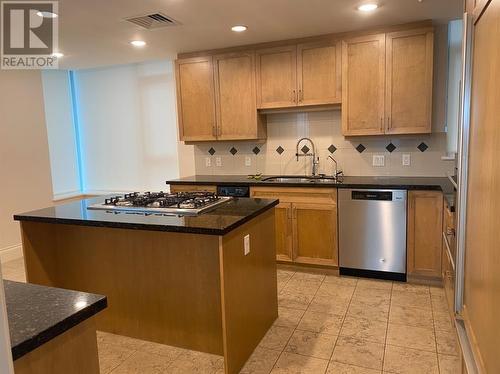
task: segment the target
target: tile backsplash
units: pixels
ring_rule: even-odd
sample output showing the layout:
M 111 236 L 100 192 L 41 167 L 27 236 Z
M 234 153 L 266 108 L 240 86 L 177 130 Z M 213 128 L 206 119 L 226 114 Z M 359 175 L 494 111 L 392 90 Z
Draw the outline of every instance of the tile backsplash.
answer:
M 200 143 L 195 146 L 195 160 L 196 174 L 250 174 L 261 173 L 269 175 L 289 175 L 310 174 L 312 161 L 310 157 L 300 157 L 298 162 L 296 156 L 296 142 L 302 137 L 310 137 L 316 146 L 316 153 L 320 158 L 319 169 L 320 173 L 331 175 L 334 169 L 333 162 L 327 157 L 330 155 L 337 160 L 339 169 L 344 171 L 345 175 L 356 176 L 364 175 L 413 176 L 444 176 L 454 170 L 454 161 L 445 161 L 440 158 L 446 154 L 446 133 L 435 133 L 427 135 L 359 137 L 345 138 L 341 133 L 341 113 L 337 110 L 316 112 L 269 114 L 267 120 L 268 136 L 266 142 L 222 142 Z M 384 155 L 384 166 L 373 166 L 373 155 Z M 410 166 L 402 166 L 403 154 L 410 154 Z M 305 145 L 311 149 L 310 143 L 302 143 L 300 149 Z

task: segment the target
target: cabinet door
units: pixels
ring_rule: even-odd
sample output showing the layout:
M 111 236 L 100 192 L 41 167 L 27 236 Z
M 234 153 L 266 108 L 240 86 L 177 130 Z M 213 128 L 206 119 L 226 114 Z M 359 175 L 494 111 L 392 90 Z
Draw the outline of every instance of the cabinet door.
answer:
M 386 75 L 386 133 L 397 134 L 430 133 L 431 129 L 433 71 L 433 34 L 432 29 L 422 29 L 397 32 L 387 34 L 386 45 L 387 56 Z
M 380 34 L 349 39 L 342 42 L 342 125 L 343 135 L 375 135 L 384 133 L 385 67 L 385 34 Z
M 337 222 L 337 209 L 336 205 L 329 205 L 309 203 L 292 203 L 293 227 L 294 251 L 293 255 L 296 262 L 324 265 L 338 265 Z
M 211 57 L 204 57 L 200 58 L 182 59 L 176 61 L 176 73 L 177 95 L 178 117 L 180 139 L 184 141 L 192 141 L 215 140 L 216 136 L 214 85 L 212 59 Z
M 215 74 L 216 111 L 218 134 L 218 140 L 254 139 L 258 138 L 258 130 L 255 85 L 255 56 L 253 52 L 244 52 L 240 53 L 232 53 L 214 56 Z
M 291 203 L 281 203 L 275 207 L 276 241 L 276 250 L 277 260 L 284 261 L 292 261 L 292 238 L 291 215 Z
M 257 104 L 258 108 L 277 108 L 295 106 L 297 101 L 296 74 L 296 45 L 288 46 L 264 49 L 256 52 L 256 74 Z
M 298 105 L 311 105 L 336 104 L 341 102 L 341 52 L 340 43 L 324 42 L 317 42 L 313 43 L 301 44 L 297 46 L 297 52 L 298 98 Z
M 408 211 L 407 250 L 407 272 L 409 276 L 432 278 L 440 278 L 441 274 L 441 267 L 443 200 L 442 193 L 433 191 L 410 191 L 408 195 L 409 203 Z

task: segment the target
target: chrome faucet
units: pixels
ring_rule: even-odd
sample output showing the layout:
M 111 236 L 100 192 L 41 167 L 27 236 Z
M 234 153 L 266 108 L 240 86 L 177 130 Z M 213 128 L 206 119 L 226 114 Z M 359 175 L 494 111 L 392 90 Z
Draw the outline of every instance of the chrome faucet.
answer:
M 310 138 L 304 137 L 300 139 L 299 139 L 296 145 L 296 153 L 297 161 L 299 161 L 299 157 L 306 157 L 304 156 L 312 157 L 312 176 L 318 176 L 319 156 L 318 158 L 316 157 L 315 146 L 313 142 Z M 303 153 L 299 154 L 299 146 L 303 140 L 309 142 L 312 148 L 312 154 L 310 153 Z
M 328 159 L 330 159 L 334 162 L 335 166 L 335 171 L 333 176 L 336 178 L 338 174 L 338 165 L 336 160 L 330 155 L 329 154 Z

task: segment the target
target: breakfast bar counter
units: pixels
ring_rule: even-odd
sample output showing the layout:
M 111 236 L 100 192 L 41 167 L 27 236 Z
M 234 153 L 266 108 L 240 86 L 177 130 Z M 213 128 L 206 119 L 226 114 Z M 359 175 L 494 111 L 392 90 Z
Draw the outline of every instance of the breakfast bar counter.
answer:
M 96 317 L 97 328 L 103 331 L 225 356 L 225 373 L 237 373 L 243 365 L 277 317 L 277 298 L 274 208 L 279 201 L 260 199 L 234 199 L 207 212 L 196 216 L 182 215 L 144 214 L 87 209 L 89 205 L 102 201 L 102 197 L 44 209 L 14 216 L 21 224 L 27 280 L 32 283 L 106 295 L 108 299 L 108 308 Z

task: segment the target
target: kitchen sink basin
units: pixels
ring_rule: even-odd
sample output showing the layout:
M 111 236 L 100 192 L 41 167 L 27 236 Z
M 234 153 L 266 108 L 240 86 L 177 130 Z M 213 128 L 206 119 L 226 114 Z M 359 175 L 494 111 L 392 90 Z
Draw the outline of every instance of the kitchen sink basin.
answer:
M 289 176 L 275 176 L 271 177 L 268 177 L 261 180 L 266 182 L 287 183 L 326 183 L 324 182 L 331 183 L 335 183 L 335 179 L 332 177 L 325 177 L 327 176 L 319 177 L 314 176 L 309 177 Z

